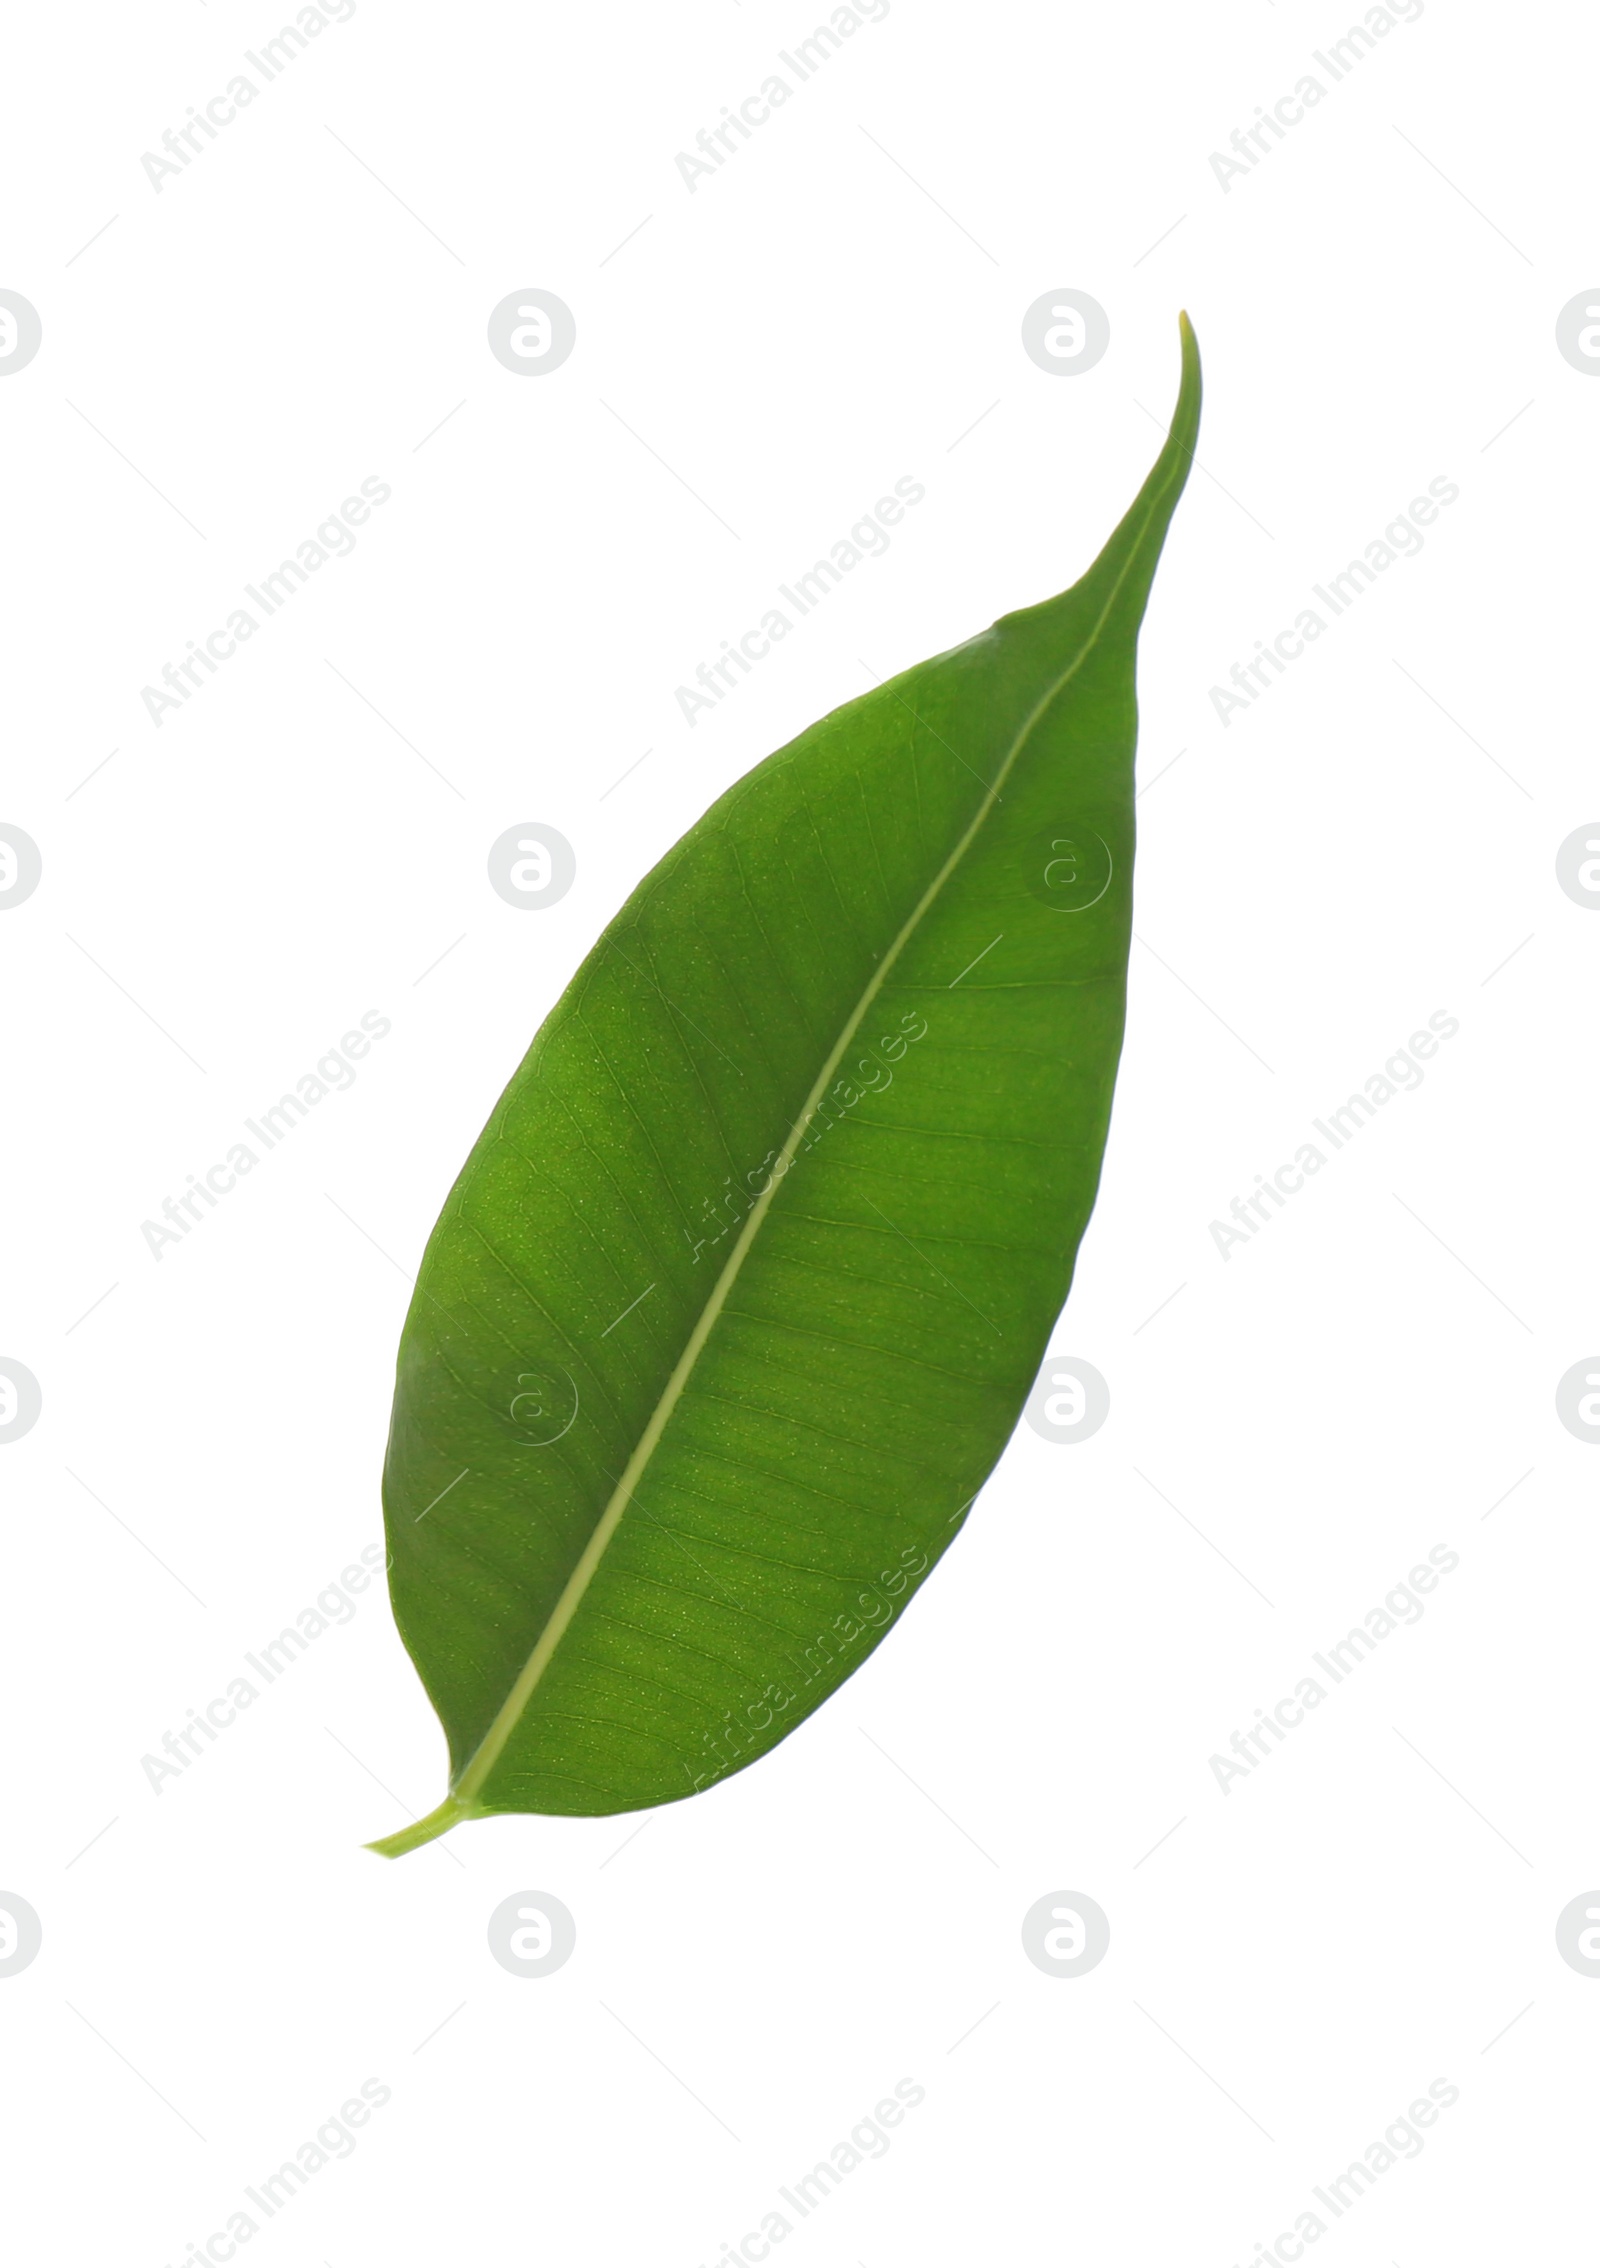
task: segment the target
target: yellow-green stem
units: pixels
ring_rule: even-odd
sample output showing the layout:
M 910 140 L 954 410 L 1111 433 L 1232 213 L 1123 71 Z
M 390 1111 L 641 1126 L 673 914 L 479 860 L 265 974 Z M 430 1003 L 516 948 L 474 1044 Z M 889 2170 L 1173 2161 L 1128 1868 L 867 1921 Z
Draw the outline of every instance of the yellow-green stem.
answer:
M 365 1846 L 383 1857 L 396 1858 L 442 1835 L 461 1821 L 478 1815 L 474 1808 L 460 1801 L 452 1794 L 431 1813 L 387 1837 Z

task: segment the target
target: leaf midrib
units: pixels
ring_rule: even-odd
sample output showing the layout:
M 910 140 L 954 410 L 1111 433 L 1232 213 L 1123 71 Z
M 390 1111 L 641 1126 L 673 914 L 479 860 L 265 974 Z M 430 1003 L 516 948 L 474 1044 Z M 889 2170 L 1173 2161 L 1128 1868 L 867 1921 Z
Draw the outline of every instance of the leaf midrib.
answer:
M 513 1687 L 455 1783 L 448 1800 L 460 1816 L 467 1816 L 528 1706 L 594 1578 L 719 1318 L 810 1119 L 860 1026 L 902 954 L 1000 800 L 1001 791 L 1037 723 L 1094 650 L 1127 579 L 1141 556 L 1145 535 L 1174 477 L 1181 477 L 1181 461 L 1155 491 L 1098 618 L 1070 664 L 1039 698 L 1024 720 L 969 825 L 883 955 L 817 1077 L 779 1153 L 779 1163 L 752 1208 L 630 1458 Z

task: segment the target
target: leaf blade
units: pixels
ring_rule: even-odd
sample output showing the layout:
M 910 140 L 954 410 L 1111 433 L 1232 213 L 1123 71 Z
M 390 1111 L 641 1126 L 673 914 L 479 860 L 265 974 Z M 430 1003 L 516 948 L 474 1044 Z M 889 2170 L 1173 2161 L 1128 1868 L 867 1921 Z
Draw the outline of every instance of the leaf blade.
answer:
M 764 1753 L 864 1659 L 945 1547 L 1008 1436 L 1064 1296 L 1097 1184 L 1121 1035 L 1131 908 L 1134 646 L 1160 547 L 1190 462 L 1199 409 L 1198 354 L 1185 319 L 1183 380 L 1170 436 L 1133 506 L 1081 581 L 833 713 L 738 782 L 668 854 L 606 931 L 530 1048 L 456 1183 L 430 1241 L 402 1341 L 385 1489 L 396 1618 L 451 1739 L 452 1792 L 429 1831 L 492 1810 L 612 1811 L 675 1799 Z M 466 1476 L 429 1534 L 416 1512 L 465 1460 Z M 424 1823 L 373 1848 L 414 1848 Z

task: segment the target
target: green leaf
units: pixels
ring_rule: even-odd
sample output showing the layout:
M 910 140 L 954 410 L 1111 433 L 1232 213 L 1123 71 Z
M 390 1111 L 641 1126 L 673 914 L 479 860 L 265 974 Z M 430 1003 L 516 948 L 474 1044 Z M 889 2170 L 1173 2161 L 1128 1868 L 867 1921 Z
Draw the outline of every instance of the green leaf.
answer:
M 950 1543 L 1014 1426 L 1067 1293 L 1098 1183 L 1124 1023 L 1134 839 L 1135 645 L 1157 559 L 1192 457 L 1201 399 L 1197 347 L 1182 318 L 1183 380 L 1169 437 L 1134 505 L 1081 581 L 828 715 L 726 792 L 636 889 L 539 1031 L 456 1182 L 428 1244 L 402 1338 L 384 1488 L 396 1621 L 449 1737 L 451 1794 L 429 1817 L 371 1847 L 396 1856 L 468 1817 L 508 1811 L 603 1815 L 680 1799 L 752 1761 L 805 1719 L 872 1651 Z

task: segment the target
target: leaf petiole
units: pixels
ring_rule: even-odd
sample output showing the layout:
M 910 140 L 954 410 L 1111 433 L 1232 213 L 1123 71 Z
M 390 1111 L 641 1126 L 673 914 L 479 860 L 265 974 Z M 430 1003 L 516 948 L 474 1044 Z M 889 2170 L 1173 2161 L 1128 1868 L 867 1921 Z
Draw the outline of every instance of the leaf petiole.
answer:
M 368 1844 L 367 1848 L 385 1857 L 396 1858 L 441 1836 L 462 1821 L 479 1815 L 474 1807 L 451 1795 L 433 1811 L 392 1835 Z

